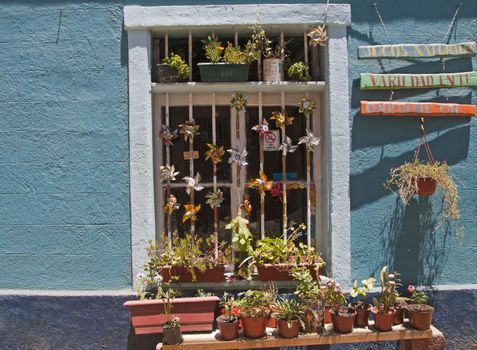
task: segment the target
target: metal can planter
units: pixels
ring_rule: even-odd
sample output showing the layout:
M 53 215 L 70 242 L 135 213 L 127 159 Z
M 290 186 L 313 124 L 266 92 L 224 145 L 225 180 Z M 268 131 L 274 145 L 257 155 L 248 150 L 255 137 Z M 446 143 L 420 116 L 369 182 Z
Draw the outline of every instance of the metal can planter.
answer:
M 269 58 L 263 60 L 263 81 L 268 82 L 280 82 L 284 80 L 283 60 L 278 58 Z
M 155 69 L 156 67 L 156 77 L 155 81 L 161 83 L 174 83 L 178 81 L 179 79 L 178 73 L 176 69 L 167 64 L 156 64 Z
M 220 63 L 198 63 L 199 68 L 202 82 L 244 82 L 248 81 L 249 75 L 249 64 L 242 64 Z

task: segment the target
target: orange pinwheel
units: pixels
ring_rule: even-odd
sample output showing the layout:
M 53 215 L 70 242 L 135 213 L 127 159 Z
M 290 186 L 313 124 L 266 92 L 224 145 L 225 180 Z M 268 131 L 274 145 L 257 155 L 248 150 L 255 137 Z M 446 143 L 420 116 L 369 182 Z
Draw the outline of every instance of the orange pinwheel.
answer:
M 191 204 L 185 204 L 184 207 L 186 211 L 185 212 L 183 216 L 182 221 L 184 224 L 187 220 L 191 220 L 192 222 L 197 221 L 197 214 L 200 210 L 201 209 L 201 205 L 200 204 L 196 206 L 195 206 Z
M 250 188 L 254 188 L 257 189 L 260 195 L 264 195 L 266 191 L 270 191 L 273 185 L 273 181 L 268 181 L 267 177 L 263 171 L 259 171 L 259 176 L 261 177 L 250 180 L 249 184 L 248 184 Z
M 277 127 L 281 129 L 285 126 L 287 125 L 291 125 L 293 123 L 294 117 L 291 117 L 287 116 L 286 112 L 274 112 L 270 118 L 270 120 L 274 120 Z
M 246 214 L 246 217 L 249 218 L 252 210 L 252 206 L 248 198 L 245 198 L 243 202 L 240 206 L 242 208 L 243 208 Z
M 168 215 L 172 215 L 173 211 L 179 209 L 180 205 L 178 202 L 176 197 L 172 194 L 170 194 L 165 205 L 163 207 L 164 213 L 165 211 Z
M 225 152 L 223 146 L 219 147 L 216 146 L 208 143 L 207 145 L 209 148 L 209 150 L 205 152 L 205 160 L 212 159 L 212 160 L 214 163 L 218 163 L 222 161 L 221 159 Z

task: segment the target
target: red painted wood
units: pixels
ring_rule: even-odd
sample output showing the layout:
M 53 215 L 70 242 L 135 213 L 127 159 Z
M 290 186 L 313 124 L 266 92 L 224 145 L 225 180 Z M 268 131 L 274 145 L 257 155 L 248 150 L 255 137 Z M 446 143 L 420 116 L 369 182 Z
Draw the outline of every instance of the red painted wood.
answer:
M 361 114 L 364 116 L 427 116 L 452 116 L 473 117 L 476 113 L 476 106 L 464 104 L 446 103 L 416 102 L 404 102 L 382 101 L 361 101 Z
M 179 317 L 181 325 L 205 324 L 211 321 L 209 319 L 213 319 L 215 314 L 213 312 L 209 313 L 173 313 L 173 315 Z M 140 316 L 136 316 L 132 318 L 132 323 L 134 327 L 141 327 L 148 326 L 161 325 L 167 321 L 167 316 L 163 315 L 154 315 Z
M 178 280 L 174 282 L 184 283 L 187 282 L 192 282 L 192 276 L 188 269 L 184 267 L 172 266 L 166 266 L 161 269 L 160 273 L 164 280 L 164 281 L 168 282 L 171 280 L 171 276 L 178 276 Z M 196 282 L 223 282 L 225 279 L 224 275 L 225 271 L 225 266 L 221 265 L 206 270 L 202 272 L 196 268 Z
M 212 324 L 202 324 L 200 325 L 181 325 L 181 331 L 184 332 L 209 332 L 213 330 Z M 141 327 L 135 328 L 135 335 L 149 334 L 153 334 L 162 333 L 163 331 L 162 327 L 158 326 L 153 326 L 155 327 Z

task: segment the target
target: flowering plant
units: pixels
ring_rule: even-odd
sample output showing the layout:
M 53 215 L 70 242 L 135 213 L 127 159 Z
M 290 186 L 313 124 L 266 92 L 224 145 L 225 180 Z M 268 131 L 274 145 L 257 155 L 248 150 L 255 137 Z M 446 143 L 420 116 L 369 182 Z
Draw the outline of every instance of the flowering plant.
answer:
M 356 279 L 350 294 L 351 297 L 356 298 L 352 305 L 357 309 L 366 309 L 370 306 L 366 301 L 367 294 L 372 290 L 374 286 L 375 280 L 374 278 L 369 278 L 361 281 L 363 287 L 359 287 L 358 281 Z
M 422 309 L 422 305 L 426 303 L 428 299 L 428 297 L 426 293 L 422 291 L 417 291 L 416 287 L 413 285 L 409 285 L 406 290 L 410 293 L 412 302 L 416 310 L 416 311 L 420 311 Z
M 325 301 L 326 305 L 330 306 L 332 310 L 334 310 L 338 314 L 340 310 L 346 303 L 346 295 L 342 292 L 341 287 L 337 284 L 335 280 L 331 279 L 327 283 L 325 289 L 324 287 L 322 291 Z
M 206 41 L 203 41 L 203 48 L 205 52 L 206 57 L 213 63 L 215 63 L 219 62 L 222 58 L 222 52 L 224 48 L 221 43 L 215 35 L 211 35 L 209 36 L 208 36 Z
M 396 278 L 397 274 L 388 274 L 388 267 L 384 266 L 380 273 L 381 291 L 380 296 L 373 298 L 373 306 L 374 304 L 373 312 L 378 314 L 382 314 L 386 315 L 394 312 L 394 307 L 397 301 L 398 295 L 396 288 Z

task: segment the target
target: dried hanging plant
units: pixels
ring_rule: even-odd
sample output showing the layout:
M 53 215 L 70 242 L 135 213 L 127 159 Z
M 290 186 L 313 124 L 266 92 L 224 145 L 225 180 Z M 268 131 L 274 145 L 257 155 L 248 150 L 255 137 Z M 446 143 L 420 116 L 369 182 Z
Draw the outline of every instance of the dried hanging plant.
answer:
M 243 93 L 239 92 L 236 92 L 230 102 L 231 107 L 233 107 L 237 113 L 242 111 L 246 111 L 247 103 L 247 97 L 241 94 Z

